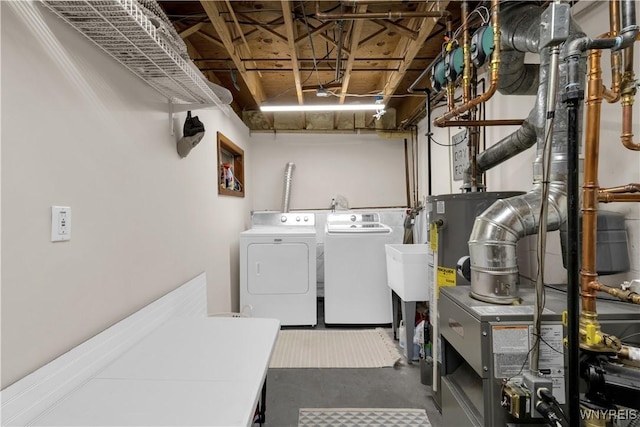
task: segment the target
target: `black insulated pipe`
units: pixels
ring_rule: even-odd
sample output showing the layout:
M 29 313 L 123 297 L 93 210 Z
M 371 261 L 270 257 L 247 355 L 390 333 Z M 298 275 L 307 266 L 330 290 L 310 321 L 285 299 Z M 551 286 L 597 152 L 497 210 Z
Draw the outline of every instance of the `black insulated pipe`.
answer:
M 614 38 L 610 38 L 596 39 L 591 41 L 587 46 L 591 49 L 596 49 L 601 50 L 608 49 L 612 49 L 618 45 L 619 43 L 618 37 Z
M 621 13 L 622 17 L 621 18 L 622 29 L 620 30 L 620 34 L 618 38 L 620 38 L 620 44 L 612 49 L 615 51 L 623 49 L 632 45 L 636 40 L 639 30 L 637 23 L 636 10 L 635 6 L 636 0 L 626 0 L 622 2 Z
M 579 377 L 580 354 L 579 327 L 580 303 L 579 238 L 579 219 L 580 203 L 579 180 L 579 150 L 580 144 L 578 111 L 579 105 L 583 98 L 583 91 L 568 87 L 565 96 L 567 107 L 567 173 L 567 227 L 568 231 L 567 264 L 568 279 L 567 284 L 568 338 L 568 374 L 567 395 L 570 425 L 580 426 L 580 400 Z
M 427 128 L 427 150 L 428 172 L 428 191 L 427 195 L 432 196 L 432 165 L 431 142 L 432 127 L 431 120 L 431 90 L 426 89 L 426 106 Z
M 635 6 L 636 0 L 624 0 L 622 3 L 622 15 L 621 20 L 622 28 L 624 29 L 628 27 L 635 26 L 637 21 L 636 20 L 636 11 Z

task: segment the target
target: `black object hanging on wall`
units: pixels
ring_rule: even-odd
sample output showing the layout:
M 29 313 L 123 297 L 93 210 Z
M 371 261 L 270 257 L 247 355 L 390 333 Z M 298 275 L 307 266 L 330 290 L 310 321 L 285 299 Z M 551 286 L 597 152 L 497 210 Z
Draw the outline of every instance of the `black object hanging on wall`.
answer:
M 204 124 L 199 120 L 198 116 L 192 116 L 189 110 L 183 127 L 183 136 L 177 143 L 177 151 L 181 158 L 186 157 L 190 152 L 203 138 L 205 131 Z

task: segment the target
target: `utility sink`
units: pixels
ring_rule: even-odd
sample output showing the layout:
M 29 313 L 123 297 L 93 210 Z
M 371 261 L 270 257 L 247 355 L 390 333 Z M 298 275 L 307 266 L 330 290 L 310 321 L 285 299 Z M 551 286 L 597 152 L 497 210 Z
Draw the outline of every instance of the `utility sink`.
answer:
M 429 298 L 428 291 L 427 264 L 427 256 L 428 248 L 426 244 L 386 244 L 385 246 L 387 269 L 387 285 L 404 301 L 427 301 Z

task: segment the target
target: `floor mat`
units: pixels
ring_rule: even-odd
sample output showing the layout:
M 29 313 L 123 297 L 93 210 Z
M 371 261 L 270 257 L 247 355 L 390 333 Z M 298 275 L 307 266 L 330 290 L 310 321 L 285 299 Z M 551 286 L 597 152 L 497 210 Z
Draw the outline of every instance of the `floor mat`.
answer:
M 389 330 L 381 328 L 374 329 L 350 330 L 281 330 L 270 363 L 270 368 L 368 368 L 391 367 L 401 359 L 401 355 L 391 337 Z
M 358 427 L 369 426 L 392 427 L 431 427 L 425 409 L 365 408 L 300 408 L 299 415 L 298 427 Z

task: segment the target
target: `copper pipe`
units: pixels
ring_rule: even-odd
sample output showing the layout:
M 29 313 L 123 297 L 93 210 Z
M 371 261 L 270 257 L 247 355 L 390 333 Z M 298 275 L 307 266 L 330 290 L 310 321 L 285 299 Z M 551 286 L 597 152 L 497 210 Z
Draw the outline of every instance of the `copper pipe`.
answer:
M 611 89 L 605 88 L 604 95 L 604 99 L 609 103 L 614 103 L 620 101 L 620 88 L 622 76 L 621 71 L 621 63 L 622 57 L 620 51 L 611 51 L 611 65 L 612 85 Z M 620 7 L 619 0 L 610 0 L 609 5 L 610 27 L 610 31 L 606 37 L 615 37 L 619 35 L 620 29 Z
M 633 73 L 634 51 L 634 46 L 633 44 L 623 50 L 624 68 L 624 72 L 626 73 L 630 72 Z M 636 38 L 636 41 L 640 41 L 640 32 Z
M 458 107 L 451 110 L 434 120 L 433 124 L 442 128 L 444 122 L 465 112 L 486 101 L 491 98 L 497 89 L 498 85 L 500 58 L 500 35 L 501 37 L 499 22 L 499 0 L 491 0 L 492 20 L 492 25 L 494 32 L 494 51 L 492 55 L 490 78 L 490 86 L 488 90 L 479 96 L 469 101 Z
M 633 140 L 632 124 L 633 110 L 633 95 L 624 95 L 622 102 L 622 126 L 621 141 L 624 146 L 628 149 L 636 151 L 640 151 L 640 143 L 634 143 Z
M 500 119 L 498 120 L 448 120 L 443 123 L 441 127 L 452 127 L 475 126 L 520 126 L 525 121 L 522 119 Z
M 464 0 L 461 6 L 461 21 L 463 29 L 462 45 L 463 51 L 463 61 L 464 65 L 463 74 L 463 103 L 467 103 L 471 98 L 471 87 L 470 83 L 471 77 L 471 70 L 470 47 L 468 23 L 468 2 Z
M 452 36 L 453 32 L 453 24 L 451 14 L 450 14 L 446 16 L 446 20 L 445 24 L 446 30 L 446 37 L 448 38 Z M 450 41 L 447 39 L 445 39 L 445 41 Z
M 605 203 L 618 202 L 640 202 L 640 194 L 621 194 L 603 193 L 599 193 L 598 197 L 598 201 Z
M 603 98 L 609 103 L 615 103 L 619 101 L 620 100 L 620 96 L 619 92 L 615 92 L 614 90 L 610 89 L 603 85 Z
M 356 13 L 325 13 L 319 11 L 319 4 L 317 1 L 316 6 L 316 12 L 315 17 L 321 21 L 344 20 L 359 20 L 382 19 L 391 19 L 418 18 L 427 18 L 431 17 L 436 18 L 441 18 L 446 17 L 450 19 L 451 14 L 448 10 L 434 11 L 398 11 L 378 12 Z
M 448 83 L 447 84 L 447 104 L 448 110 L 452 110 L 454 108 L 455 102 L 455 84 L 450 82 Z
M 591 282 L 589 285 L 590 288 L 596 291 L 604 292 L 617 298 L 622 301 L 631 303 L 636 304 L 640 304 L 640 294 L 637 293 L 630 290 L 624 290 L 612 287 L 596 282 Z
M 619 0 L 610 0 L 609 3 L 610 32 L 610 37 L 614 37 L 618 35 L 620 30 L 620 7 Z
M 631 183 L 626 185 L 608 188 L 600 188 L 599 192 L 604 193 L 631 193 L 640 192 L 640 183 Z
M 632 45 L 622 51 L 624 52 L 624 56 L 625 72 L 628 71 L 633 71 L 633 67 L 634 55 L 633 45 Z M 636 41 L 640 41 L 640 32 L 636 39 Z
M 589 284 L 595 281 L 597 276 L 596 269 L 596 242 L 598 199 L 598 166 L 601 107 L 603 95 L 602 73 L 600 65 L 601 51 L 597 50 L 591 50 L 588 57 L 589 61 L 588 84 L 586 106 L 585 157 L 585 165 L 583 190 L 582 225 L 582 264 L 580 276 L 583 312 L 596 313 L 596 294 Z
M 622 124 L 621 141 L 624 147 L 631 150 L 640 151 L 640 143 L 633 142 L 633 105 L 636 92 L 636 86 L 634 70 L 634 43 L 624 49 L 624 72 L 622 76 L 621 88 L 622 98 Z M 636 38 L 640 41 L 640 32 Z

